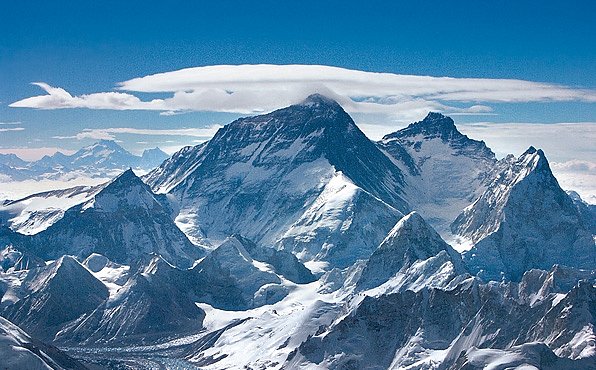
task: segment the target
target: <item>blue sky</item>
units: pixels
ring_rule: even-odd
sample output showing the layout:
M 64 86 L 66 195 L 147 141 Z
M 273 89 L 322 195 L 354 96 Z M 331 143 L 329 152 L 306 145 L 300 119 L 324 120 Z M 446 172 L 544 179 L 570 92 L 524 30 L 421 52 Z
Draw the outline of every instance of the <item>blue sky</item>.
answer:
M 125 148 L 138 152 L 145 147 L 158 145 L 170 150 L 206 139 L 217 126 L 252 112 L 266 111 L 296 100 L 298 93 L 276 100 L 265 94 L 261 100 L 270 99 L 261 106 L 252 101 L 232 101 L 219 111 L 214 103 L 184 105 L 165 115 L 172 108 L 142 110 L 91 109 L 83 108 L 57 109 L 49 103 L 28 103 L 29 107 L 8 107 L 12 103 L 47 93 L 31 82 L 41 82 L 64 90 L 75 97 L 85 94 L 119 92 L 132 95 L 142 101 L 169 98 L 177 89 L 186 90 L 197 87 L 180 84 L 155 92 L 151 81 L 128 90 L 118 90 L 119 83 L 141 77 L 193 67 L 244 64 L 289 64 L 333 66 L 345 69 L 340 75 L 348 81 L 333 92 L 346 97 L 356 76 L 351 71 L 385 72 L 394 74 L 462 78 L 486 78 L 488 84 L 498 84 L 498 79 L 515 79 L 548 84 L 552 87 L 530 87 L 533 92 L 546 90 L 546 98 L 505 100 L 508 89 L 493 91 L 487 100 L 469 98 L 480 90 L 473 89 L 460 99 L 412 93 L 399 105 L 378 107 L 371 105 L 352 106 L 349 110 L 370 136 L 380 136 L 424 115 L 424 109 L 443 110 L 454 117 L 457 123 L 543 123 L 596 122 L 596 28 L 593 21 L 596 8 L 594 1 L 407 1 L 365 2 L 335 1 L 189 1 L 185 2 L 117 1 L 12 1 L 3 3 L 0 24 L 0 122 L 18 124 L 0 125 L 0 152 L 15 151 L 24 156 L 39 155 L 56 149 L 73 150 L 94 141 L 95 136 L 109 136 L 121 141 Z M 568 147 L 552 145 L 552 156 L 561 163 L 575 157 Z M 377 85 L 365 86 L 359 80 L 358 91 L 370 99 L 386 99 L 385 95 L 373 93 Z M 541 126 L 524 125 L 521 129 L 531 142 L 531 133 Z M 594 152 L 577 153 L 579 160 L 594 162 Z M 115 133 L 114 128 L 129 128 L 130 133 Z M 255 71 L 256 76 L 267 76 L 269 69 Z M 413 107 L 408 102 L 421 100 L 427 102 Z M 283 84 L 288 75 L 285 71 L 278 84 Z M 490 126 L 491 135 L 502 126 Z M 565 91 L 551 91 L 553 87 L 564 87 Z M 568 129 L 570 139 L 578 133 Z M 220 81 L 214 88 L 225 88 Z M 195 132 L 177 130 L 195 128 Z M 23 148 L 39 148 L 36 152 Z

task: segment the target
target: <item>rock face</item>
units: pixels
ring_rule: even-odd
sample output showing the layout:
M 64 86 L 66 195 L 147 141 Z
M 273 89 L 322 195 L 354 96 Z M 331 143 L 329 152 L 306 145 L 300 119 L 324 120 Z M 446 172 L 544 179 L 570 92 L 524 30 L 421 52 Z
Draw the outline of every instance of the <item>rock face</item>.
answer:
M 280 250 L 268 247 L 259 246 L 253 242 L 239 235 L 232 236 L 239 241 L 250 255 L 253 259 L 270 264 L 276 273 L 297 284 L 304 284 L 313 282 L 317 280 L 310 270 L 303 265 L 293 254 L 285 250 Z
M 347 368 L 372 369 L 383 368 L 450 369 L 484 368 L 494 363 L 496 357 L 519 354 L 511 364 L 547 364 L 556 370 L 558 364 L 566 368 L 593 368 L 594 337 L 594 281 L 581 283 L 562 297 L 551 295 L 539 304 L 530 305 L 518 285 L 483 284 L 473 277 L 447 289 L 427 287 L 417 292 L 410 290 L 376 296 L 366 296 L 357 303 L 349 313 L 327 327 L 321 328 L 288 357 L 286 367 L 343 369 Z M 476 348 L 488 348 L 492 349 L 476 352 Z M 520 346 L 528 346 L 520 352 Z
M 56 348 L 45 344 L 31 337 L 17 326 L 0 316 L 0 357 L 2 360 L 2 366 L 7 369 L 22 370 L 48 370 L 52 369 L 59 370 L 82 370 L 86 369 L 83 365 Z
M 465 273 L 460 255 L 443 240 L 424 220 L 418 213 L 412 212 L 401 219 L 394 227 L 368 260 L 359 280 L 357 286 L 362 289 L 371 288 L 381 285 L 399 273 L 403 275 L 416 275 L 415 271 L 407 271 L 418 261 L 424 261 L 443 253 L 441 256 L 450 262 L 456 276 Z M 428 277 L 438 274 L 438 271 L 431 271 Z
M 479 196 L 485 188 L 485 178 L 496 162 L 494 153 L 481 141 L 477 141 L 469 138 L 458 131 L 452 119 L 441 114 L 431 112 L 421 121 L 414 123 L 403 129 L 385 136 L 377 145 L 390 156 L 406 175 L 408 201 L 427 221 L 441 232 L 448 231 L 449 225 L 461 210 Z
M 466 263 L 474 273 L 479 273 L 485 278 L 498 280 L 503 277 L 519 281 L 524 272 L 532 268 L 549 269 L 555 263 L 581 268 L 593 268 L 596 264 L 596 249 L 593 238 L 572 200 L 559 186 L 551 171 L 547 160 L 542 151 L 531 147 L 517 159 L 510 156 L 500 162 L 494 171 L 487 189 L 477 200 L 460 214 L 451 226 L 453 231 L 472 240 L 475 244 L 474 248 L 465 254 Z
M 340 171 L 355 185 L 401 212 L 409 207 L 401 196 L 403 181 L 401 172 L 358 128 L 347 113 L 335 102 L 319 95 L 313 95 L 301 104 L 288 107 L 265 115 L 239 119 L 225 126 L 207 143 L 193 149 L 185 149 L 145 178 L 154 189 L 168 191 L 178 199 L 181 211 L 176 221 L 185 232 L 198 240 L 217 241 L 238 232 L 259 244 L 273 244 L 303 215 L 305 206 L 311 205 L 323 191 L 327 183 Z M 181 171 L 179 166 L 177 162 L 183 163 Z
M 162 164 L 165 160 L 169 158 L 169 155 L 160 149 L 161 148 L 155 147 L 157 148 L 148 149 L 144 150 L 138 163 L 138 166 L 145 169 L 152 169 Z
M 103 188 L 89 200 L 67 210 L 61 219 L 45 230 L 31 237 L 32 249 L 41 256 L 49 259 L 56 258 L 64 254 L 70 254 L 85 258 L 92 253 L 99 253 L 117 263 L 130 264 L 145 255 L 156 253 L 175 265 L 190 267 L 196 259 L 204 256 L 204 250 L 192 244 L 188 239 L 177 227 L 171 219 L 169 210 L 165 209 L 147 185 L 142 182 L 131 170 L 127 170 Z

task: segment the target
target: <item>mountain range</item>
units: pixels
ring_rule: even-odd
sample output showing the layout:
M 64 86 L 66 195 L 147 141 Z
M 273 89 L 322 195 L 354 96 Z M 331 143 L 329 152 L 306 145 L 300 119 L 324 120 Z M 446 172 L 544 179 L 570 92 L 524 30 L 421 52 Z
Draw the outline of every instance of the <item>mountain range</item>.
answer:
M 316 93 L 300 103 L 263 115 L 238 119 L 220 129 L 210 141 L 180 150 L 140 178 L 129 168 L 105 184 L 35 194 L 0 204 L 0 310 L 6 341 L 33 343 L 23 360 L 8 352 L 18 368 L 27 368 L 33 356 L 54 351 L 42 359 L 52 368 L 87 368 L 408 369 L 596 369 L 596 252 L 593 208 L 575 194 L 562 191 L 543 151 L 532 147 L 518 157 L 511 155 L 499 161 L 485 143 L 461 134 L 452 119 L 436 112 L 375 142 L 367 138 L 337 102 Z M 89 167 L 116 168 L 112 159 L 108 167 L 93 148 L 90 158 Z
M 139 156 L 133 155 L 113 140 L 101 140 L 93 144 L 82 148 L 70 155 L 57 152 L 51 156 L 47 155 L 36 161 L 27 162 L 12 154 L 0 154 L 0 173 L 5 179 L 14 181 L 48 179 L 59 179 L 63 177 L 71 177 L 76 174 L 91 177 L 111 177 L 128 168 L 136 168 L 148 171 L 161 164 L 169 156 L 159 148 L 147 149 Z

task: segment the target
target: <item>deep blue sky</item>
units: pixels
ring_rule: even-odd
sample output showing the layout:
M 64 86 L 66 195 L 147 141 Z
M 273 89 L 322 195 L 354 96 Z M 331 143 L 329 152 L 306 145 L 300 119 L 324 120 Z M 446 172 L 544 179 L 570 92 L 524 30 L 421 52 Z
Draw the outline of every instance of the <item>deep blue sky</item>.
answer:
M 596 6 L 594 1 L 409 1 L 405 2 L 293 1 L 167 1 L 4 1 L 0 13 L 0 122 L 21 121 L 26 129 L 18 132 L 0 132 L 0 147 L 23 146 L 60 146 L 72 149 L 83 144 L 52 141 L 49 136 L 72 134 L 84 128 L 115 127 L 188 127 L 227 122 L 235 115 L 225 114 L 194 113 L 171 117 L 159 116 L 157 112 L 92 111 L 83 109 L 43 111 L 7 107 L 13 101 L 40 94 L 39 88 L 29 84 L 34 80 L 65 88 L 74 95 L 112 90 L 117 82 L 154 73 L 195 66 L 218 64 L 269 63 L 323 64 L 370 71 L 423 75 L 463 77 L 513 78 L 596 89 Z M 497 116 L 489 118 L 495 121 L 516 122 L 557 122 L 596 121 L 596 110 L 593 103 L 526 103 L 494 105 Z M 486 121 L 486 117 L 460 117 L 462 121 Z M 138 149 L 138 145 L 129 144 L 130 149 Z

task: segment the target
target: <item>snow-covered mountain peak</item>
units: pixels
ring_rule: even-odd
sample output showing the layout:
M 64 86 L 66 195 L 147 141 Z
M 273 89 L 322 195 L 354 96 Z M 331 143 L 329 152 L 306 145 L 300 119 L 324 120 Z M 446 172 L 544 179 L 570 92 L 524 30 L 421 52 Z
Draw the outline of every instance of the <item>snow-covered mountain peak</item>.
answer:
M 300 104 L 300 105 L 309 107 L 313 107 L 327 109 L 343 110 L 339 104 L 334 100 L 319 93 L 315 93 L 310 95 L 304 100 Z
M 451 118 L 440 113 L 433 112 L 429 112 L 427 116 L 421 121 L 416 122 L 409 125 L 405 128 L 384 136 L 381 142 L 386 143 L 397 140 L 404 145 L 412 147 L 417 152 L 421 150 L 422 142 L 437 138 L 443 142 L 448 144 L 460 154 L 464 154 L 476 158 L 483 158 L 487 160 L 494 161 L 495 155 L 486 145 L 483 141 L 479 141 L 471 139 L 459 131 Z
M 412 136 L 422 135 L 427 138 L 432 137 L 439 137 L 446 141 L 454 137 L 459 137 L 463 135 L 457 130 L 454 122 L 451 118 L 440 113 L 430 112 L 423 120 L 412 123 L 405 128 L 396 132 L 386 135 L 382 140 L 390 140 L 395 138 L 414 137 Z
M 360 288 L 370 288 L 381 285 L 399 272 L 407 269 L 415 265 L 417 261 L 424 261 L 441 254 L 440 261 L 436 263 L 431 263 L 426 267 L 421 265 L 406 275 L 422 274 L 414 280 L 425 280 L 429 277 L 424 275 L 432 275 L 446 263 L 450 264 L 449 278 L 465 272 L 459 254 L 441 238 L 437 232 L 416 212 L 411 212 L 398 221 L 394 227 L 368 260 L 358 283 Z M 431 272 L 426 271 L 430 266 Z
M 99 210 L 99 209 L 112 212 L 119 208 L 126 207 L 151 209 L 158 206 L 158 203 L 150 189 L 131 169 L 128 169 L 114 179 L 109 183 L 91 200 L 83 208 L 87 208 L 92 206 Z
M 547 159 L 542 149 L 537 149 L 531 145 L 519 158 L 518 161 L 521 164 L 527 166 L 530 170 L 539 171 L 543 171 L 548 173 L 552 176 L 549 164 Z
M 413 258 L 412 262 L 418 259 L 426 259 L 435 255 L 444 250 L 448 251 L 450 255 L 457 259 L 457 254 L 440 236 L 418 213 L 414 211 L 401 218 L 379 246 L 378 250 L 384 250 L 398 252 L 404 257 Z
M 320 96 L 312 96 L 308 104 L 297 104 L 263 115 L 238 119 L 220 129 L 210 141 L 194 148 L 185 148 L 145 177 L 150 185 L 158 191 L 167 191 L 177 199 L 181 209 L 176 223 L 192 238 L 214 244 L 237 232 L 259 244 L 271 245 L 277 242 L 284 231 L 300 218 L 306 208 L 318 197 L 335 174 L 340 171 L 355 185 L 396 209 L 405 211 L 410 209 L 402 197 L 403 177 L 400 170 L 360 130 L 348 114 L 336 103 Z

